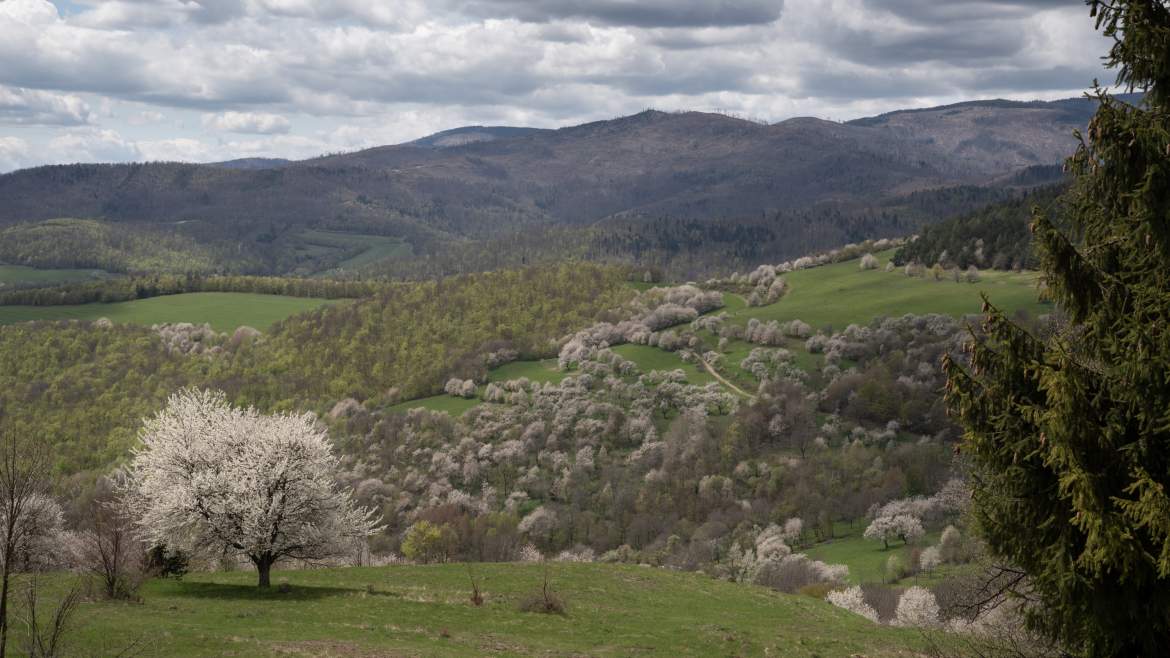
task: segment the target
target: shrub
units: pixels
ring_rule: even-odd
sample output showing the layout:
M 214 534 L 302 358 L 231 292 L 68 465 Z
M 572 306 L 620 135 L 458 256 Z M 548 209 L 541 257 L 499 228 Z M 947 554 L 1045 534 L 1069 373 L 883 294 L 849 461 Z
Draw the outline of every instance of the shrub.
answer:
M 953 526 L 948 525 L 944 530 L 941 536 L 939 546 L 940 556 L 941 562 L 954 564 L 963 561 L 964 553 L 962 537 L 958 529 Z
M 450 555 L 457 540 L 454 530 L 447 524 L 438 525 L 426 520 L 420 520 L 411 525 L 404 537 L 402 544 L 402 551 L 404 556 L 413 561 L 425 563 L 446 561 Z
M 831 604 L 866 618 L 875 623 L 879 623 L 879 618 L 875 609 L 865 602 L 862 587 L 854 586 L 847 589 L 832 591 L 827 594 L 825 598 Z
M 890 583 L 894 583 L 911 574 L 905 562 L 896 554 L 889 556 L 886 563 L 885 570 L 886 581 Z
M 870 583 L 872 584 L 862 584 L 861 588 L 864 594 L 864 601 L 875 610 L 880 620 L 888 621 L 894 618 L 899 598 L 898 592 L 894 589 L 884 585 Z
M 797 590 L 798 594 L 818 599 L 824 600 L 833 589 L 834 584 L 830 583 L 814 583 L 802 587 Z
M 939 607 L 933 593 L 929 590 L 922 587 L 915 586 L 908 589 L 903 593 L 896 608 L 894 624 L 898 626 L 925 628 L 933 627 L 939 625 Z
M 877 258 L 871 254 L 865 254 L 860 260 L 860 270 L 875 270 L 880 266 Z
M 539 549 L 535 545 L 528 543 L 520 548 L 518 554 L 518 561 L 523 562 L 543 562 L 545 558 Z
M 520 600 L 519 610 L 523 612 L 531 612 L 547 614 L 567 615 L 567 607 L 564 599 L 552 590 L 549 570 L 546 565 L 541 589 Z
M 931 546 L 924 549 L 919 556 L 919 568 L 927 573 L 931 572 L 941 564 L 941 550 L 939 546 Z

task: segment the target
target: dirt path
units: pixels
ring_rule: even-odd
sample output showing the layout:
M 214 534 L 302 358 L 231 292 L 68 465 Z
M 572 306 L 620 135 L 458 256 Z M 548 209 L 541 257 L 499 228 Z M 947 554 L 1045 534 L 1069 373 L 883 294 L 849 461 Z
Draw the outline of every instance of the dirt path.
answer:
M 740 395 L 745 397 L 754 402 L 756 396 L 748 393 L 725 378 L 716 371 L 705 361 L 700 356 L 697 361 L 702 367 L 718 381 L 726 387 L 732 390 Z

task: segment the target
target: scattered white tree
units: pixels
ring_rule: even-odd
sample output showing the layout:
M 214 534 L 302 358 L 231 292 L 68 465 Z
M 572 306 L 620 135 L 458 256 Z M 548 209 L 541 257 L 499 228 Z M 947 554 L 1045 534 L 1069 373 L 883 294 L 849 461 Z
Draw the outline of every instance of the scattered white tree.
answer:
M 871 254 L 866 253 L 860 260 L 860 270 L 877 270 L 880 264 L 877 258 Z
M 879 623 L 879 618 L 875 609 L 864 601 L 863 589 L 859 586 L 853 586 L 846 589 L 832 591 L 826 596 L 826 600 L 833 605 L 864 617 L 875 623 Z
M 784 541 L 790 545 L 798 544 L 803 531 L 803 519 L 794 517 L 787 520 L 784 525 L 783 536 Z
M 956 563 L 962 561 L 963 543 L 960 531 L 952 525 L 948 525 L 944 530 L 941 536 L 939 545 L 941 562 Z
M 379 529 L 370 511 L 355 505 L 349 492 L 338 489 L 333 478 L 338 466 L 325 430 L 319 427 L 312 414 L 266 414 L 229 405 L 222 393 L 187 389 L 171 396 L 164 410 L 145 421 L 122 492 L 135 512 L 135 521 L 150 541 L 192 552 L 214 550 L 246 556 L 258 569 L 260 587 L 269 587 L 271 566 L 282 559 L 320 560 L 344 554 Z
M 544 556 L 536 546 L 530 543 L 522 545 L 518 552 L 518 560 L 521 562 L 544 562 Z
M 907 589 L 900 598 L 896 607 L 894 624 L 898 626 L 922 628 L 929 628 L 939 625 L 939 606 L 933 593 L 926 588 L 915 586 Z
M 923 550 L 919 557 L 919 568 L 923 571 L 930 573 L 941 564 L 941 552 L 939 546 L 930 546 Z
M 925 534 L 920 521 L 915 517 L 903 513 L 891 516 L 882 516 L 874 519 L 864 532 L 864 538 L 882 540 L 885 549 L 889 549 L 889 542 L 894 539 L 900 539 L 905 543 L 909 543 L 921 537 Z

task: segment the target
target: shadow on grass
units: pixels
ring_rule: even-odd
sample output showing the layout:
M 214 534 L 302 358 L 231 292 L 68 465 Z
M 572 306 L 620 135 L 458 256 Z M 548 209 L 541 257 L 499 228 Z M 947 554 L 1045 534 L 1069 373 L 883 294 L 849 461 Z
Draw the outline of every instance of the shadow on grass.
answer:
M 209 599 L 237 600 L 276 601 L 282 600 L 293 601 L 313 600 L 358 594 L 364 590 L 336 587 L 289 585 L 274 585 L 266 589 L 261 589 L 254 584 L 235 584 L 192 582 L 183 581 L 174 584 L 174 594 L 181 597 Z

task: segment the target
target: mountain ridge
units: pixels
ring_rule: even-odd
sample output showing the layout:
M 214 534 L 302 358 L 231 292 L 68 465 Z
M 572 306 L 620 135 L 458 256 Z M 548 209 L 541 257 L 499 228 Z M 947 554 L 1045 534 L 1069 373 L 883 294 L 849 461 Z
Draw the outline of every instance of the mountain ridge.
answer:
M 1075 149 L 1074 132 L 1096 104 L 1087 98 L 1029 103 L 991 101 L 881 115 L 867 122 L 836 122 L 803 116 L 767 125 L 717 113 L 645 111 L 632 115 L 555 129 L 473 126 L 444 131 L 416 141 L 297 161 L 248 158 L 212 164 L 158 163 L 57 165 L 0 174 L 0 226 L 66 216 L 173 226 L 202 242 L 229 242 L 242 251 L 259 252 L 310 227 L 397 237 L 409 242 L 417 256 L 432 253 L 444 242 L 496 238 L 535 227 L 585 227 L 614 218 L 666 218 L 703 221 L 767 217 L 821 208 L 846 218 L 881 212 L 903 196 L 927 190 L 968 186 L 1012 187 L 1051 182 L 1052 168 Z M 784 230 L 798 229 L 791 242 L 803 249 L 824 247 L 842 231 L 788 223 Z M 841 219 L 850 223 L 849 236 L 874 237 L 866 232 L 913 228 L 913 223 L 880 221 L 867 230 L 865 219 Z

